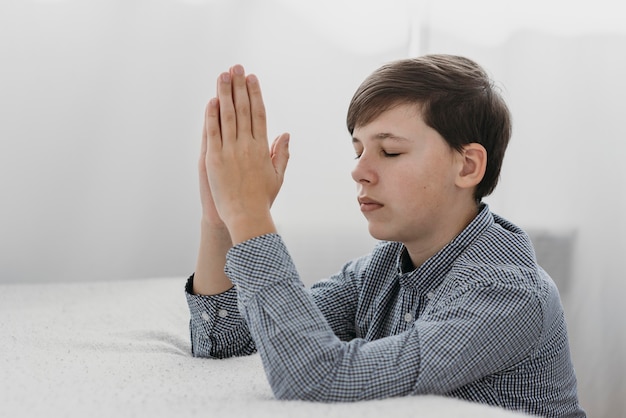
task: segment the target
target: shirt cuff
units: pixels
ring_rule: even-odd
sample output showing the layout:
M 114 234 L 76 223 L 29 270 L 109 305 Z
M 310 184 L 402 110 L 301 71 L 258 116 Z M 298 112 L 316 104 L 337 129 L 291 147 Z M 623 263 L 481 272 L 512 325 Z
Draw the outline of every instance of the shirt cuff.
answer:
M 248 301 L 264 288 L 281 281 L 291 281 L 300 283 L 299 277 L 294 264 L 282 239 L 278 234 L 266 234 L 243 242 L 231 248 L 226 256 L 225 273 L 235 285 L 240 303 L 246 305 Z
M 215 355 L 219 352 L 228 352 L 233 349 L 233 332 L 237 333 L 245 325 L 237 304 L 237 291 L 233 288 L 217 295 L 206 296 L 193 294 L 193 274 L 187 281 L 185 288 L 185 294 L 189 308 L 192 350 L 194 355 L 205 357 L 222 357 L 226 355 Z

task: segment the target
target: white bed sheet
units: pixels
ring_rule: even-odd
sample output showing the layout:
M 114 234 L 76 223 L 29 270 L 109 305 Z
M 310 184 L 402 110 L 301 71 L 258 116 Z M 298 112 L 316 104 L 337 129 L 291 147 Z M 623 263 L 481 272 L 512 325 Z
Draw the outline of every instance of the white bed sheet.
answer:
M 332 404 L 278 401 L 273 398 L 258 355 L 224 360 L 199 359 L 191 357 L 188 333 L 188 311 L 183 292 L 184 278 L 100 282 L 96 283 L 19 284 L 0 284 L 0 417 L 221 417 L 379 417 L 389 413 L 395 417 L 518 417 L 523 415 L 486 406 L 436 396 L 419 396 L 343 404 Z

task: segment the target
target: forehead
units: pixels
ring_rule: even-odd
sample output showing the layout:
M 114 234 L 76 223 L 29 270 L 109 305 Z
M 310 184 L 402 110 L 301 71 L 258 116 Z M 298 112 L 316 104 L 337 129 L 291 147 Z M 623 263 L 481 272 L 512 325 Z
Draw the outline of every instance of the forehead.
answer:
M 350 109 L 348 115 L 348 125 L 352 120 L 352 130 L 353 130 L 360 126 L 365 126 L 389 111 L 399 108 L 412 109 L 420 111 L 423 106 L 422 102 L 408 101 L 410 100 L 399 98 L 388 98 L 384 99 L 379 97 L 374 99 L 354 110 Z
M 413 104 L 399 104 L 385 111 L 365 124 L 356 126 L 353 132 L 353 142 L 360 142 L 366 140 L 383 140 L 406 141 L 410 140 L 415 134 L 426 127 L 421 115 L 419 107 Z

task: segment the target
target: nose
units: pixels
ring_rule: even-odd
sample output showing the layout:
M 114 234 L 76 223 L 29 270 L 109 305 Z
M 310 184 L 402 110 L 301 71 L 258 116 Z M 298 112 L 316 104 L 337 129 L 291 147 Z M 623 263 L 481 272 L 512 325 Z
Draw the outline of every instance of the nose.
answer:
M 364 151 L 356 161 L 355 167 L 353 169 L 351 173 L 353 180 L 358 184 L 364 184 L 375 183 L 377 180 L 377 175 L 370 161 L 368 156 L 366 156 Z

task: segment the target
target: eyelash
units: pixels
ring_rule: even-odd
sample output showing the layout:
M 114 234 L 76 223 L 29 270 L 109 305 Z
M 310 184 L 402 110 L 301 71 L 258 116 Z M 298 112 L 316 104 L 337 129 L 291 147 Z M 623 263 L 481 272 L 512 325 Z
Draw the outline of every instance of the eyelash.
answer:
M 396 157 L 400 155 L 399 153 L 389 153 L 383 150 L 382 152 L 385 157 Z
M 381 152 L 383 155 L 383 156 L 387 158 L 391 158 L 396 157 L 400 155 L 400 153 L 389 153 L 384 150 L 381 150 Z M 358 160 L 361 156 L 361 154 L 357 154 L 355 158 L 355 160 Z

